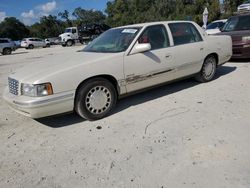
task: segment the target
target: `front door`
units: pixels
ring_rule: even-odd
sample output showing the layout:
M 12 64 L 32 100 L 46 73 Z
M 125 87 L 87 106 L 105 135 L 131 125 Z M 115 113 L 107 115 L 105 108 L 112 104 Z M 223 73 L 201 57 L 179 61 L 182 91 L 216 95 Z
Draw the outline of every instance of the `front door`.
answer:
M 145 29 L 142 34 L 138 39 L 137 43 L 151 43 L 151 50 L 143 53 L 130 54 L 124 57 L 124 67 L 125 81 L 127 92 L 129 92 L 159 84 L 173 79 L 174 68 L 173 60 L 171 52 L 168 34 L 164 25 L 153 25 L 155 26 L 150 26 Z

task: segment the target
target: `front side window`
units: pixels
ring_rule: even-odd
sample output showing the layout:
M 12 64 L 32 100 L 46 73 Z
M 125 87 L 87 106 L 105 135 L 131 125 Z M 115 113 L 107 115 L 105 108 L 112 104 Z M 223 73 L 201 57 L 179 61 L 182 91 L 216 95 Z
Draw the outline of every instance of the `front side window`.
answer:
M 9 41 L 8 40 L 4 40 L 0 39 L 0 43 L 9 43 Z
M 229 19 L 226 23 L 223 29 L 224 32 L 234 31 L 238 22 L 239 18 L 237 17 L 233 17 Z
M 218 23 L 216 22 L 214 23 L 207 24 L 209 25 L 205 28 L 208 29 L 214 29 L 219 28 Z
M 72 29 L 72 32 L 73 34 L 76 33 L 76 29 Z
M 174 43 L 174 45 L 179 45 L 191 43 L 198 42 L 202 41 L 201 35 L 200 34 L 194 25 L 190 23 L 170 23 L 169 26 L 170 29 L 173 37 Z
M 100 35 L 99 37 L 94 40 L 88 45 L 85 47 L 83 51 L 88 52 L 110 53 L 114 53 L 121 52 L 125 51 L 129 46 L 135 37 L 138 33 L 141 28 L 137 27 L 129 28 L 118 28 L 109 30 Z
M 161 25 L 154 25 L 156 26 L 151 26 L 147 27 L 141 36 L 138 41 L 140 43 L 150 43 L 151 45 L 151 50 L 159 49 L 169 47 L 170 43 L 169 42 L 168 34 L 167 34 L 165 26 Z

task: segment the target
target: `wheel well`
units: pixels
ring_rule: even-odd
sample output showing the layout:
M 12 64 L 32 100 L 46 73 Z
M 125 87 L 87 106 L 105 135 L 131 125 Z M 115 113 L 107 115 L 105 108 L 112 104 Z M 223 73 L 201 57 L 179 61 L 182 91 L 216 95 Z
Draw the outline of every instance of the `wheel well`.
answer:
M 217 53 L 212 53 L 208 55 L 207 55 L 205 59 L 209 57 L 210 56 L 214 56 L 216 60 L 216 65 L 218 65 L 219 61 L 219 57 Z
M 5 47 L 4 49 L 3 47 L 2 54 L 5 55 L 5 50 L 10 50 L 11 51 L 13 50 L 9 47 Z
M 9 47 L 5 47 L 3 50 L 3 51 L 7 49 L 11 49 L 10 50 L 12 49 Z
M 120 91 L 117 80 L 113 76 L 109 75 L 96 75 L 98 76 L 94 76 L 87 79 L 81 82 L 78 86 L 76 90 L 75 95 L 75 97 L 77 93 L 81 86 L 88 81 L 95 78 L 103 78 L 107 80 L 114 86 L 118 96 L 120 92 Z
M 73 44 L 74 42 L 74 40 L 73 39 L 69 39 L 65 42 L 72 41 Z

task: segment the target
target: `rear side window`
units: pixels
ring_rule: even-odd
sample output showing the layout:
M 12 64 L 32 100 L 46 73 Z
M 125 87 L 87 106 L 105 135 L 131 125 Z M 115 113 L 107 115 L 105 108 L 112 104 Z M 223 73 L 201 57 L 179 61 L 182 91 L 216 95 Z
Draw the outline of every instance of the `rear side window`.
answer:
M 194 25 L 190 23 L 170 23 L 169 26 L 170 29 L 173 37 L 174 43 L 174 45 L 179 45 L 191 43 L 198 42 L 202 41 L 202 38 L 200 34 Z
M 155 26 L 150 26 L 145 29 L 143 33 L 140 37 L 138 41 L 140 43 L 150 43 L 151 45 L 151 50 L 159 49 L 169 47 L 169 41 L 168 34 L 167 34 L 165 26 L 161 25 L 153 25 Z
M 8 40 L 0 39 L 0 43 L 9 43 L 9 41 Z

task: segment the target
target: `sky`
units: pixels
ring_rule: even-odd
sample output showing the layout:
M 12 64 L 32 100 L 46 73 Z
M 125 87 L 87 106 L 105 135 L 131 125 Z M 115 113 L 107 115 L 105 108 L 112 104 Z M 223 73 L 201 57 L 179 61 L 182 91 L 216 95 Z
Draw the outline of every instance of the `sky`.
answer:
M 41 16 L 45 16 L 50 14 L 58 16 L 57 15 L 58 13 L 67 9 L 71 14 L 75 8 L 80 7 L 81 7 L 85 9 L 92 9 L 104 11 L 106 7 L 106 2 L 107 4 L 108 0 L 0 0 L 0 22 L 4 20 L 5 17 L 16 17 L 21 21 L 27 25 L 30 25 L 38 21 Z

